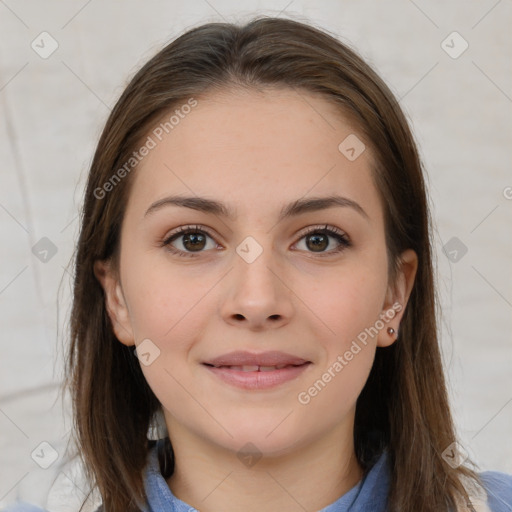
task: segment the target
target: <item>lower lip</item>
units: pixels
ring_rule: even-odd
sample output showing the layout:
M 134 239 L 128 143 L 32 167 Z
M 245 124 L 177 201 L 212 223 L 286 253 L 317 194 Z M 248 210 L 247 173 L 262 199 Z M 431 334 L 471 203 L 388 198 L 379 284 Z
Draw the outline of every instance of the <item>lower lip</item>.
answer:
M 204 365 L 208 370 L 225 382 L 240 388 L 250 390 L 256 390 L 273 388 L 296 378 L 300 375 L 309 367 L 311 363 L 306 363 L 299 366 L 292 366 L 270 371 L 250 371 L 246 372 L 238 370 L 233 370 L 226 367 L 216 367 Z

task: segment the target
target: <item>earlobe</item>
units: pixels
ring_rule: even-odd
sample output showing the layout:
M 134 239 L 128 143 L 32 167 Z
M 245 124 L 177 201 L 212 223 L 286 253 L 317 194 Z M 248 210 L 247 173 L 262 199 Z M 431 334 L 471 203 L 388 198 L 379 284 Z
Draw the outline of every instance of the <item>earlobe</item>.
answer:
M 408 249 L 400 255 L 400 265 L 396 281 L 390 285 L 387 291 L 385 303 L 382 312 L 384 316 L 385 324 L 384 328 L 380 330 L 377 340 L 377 346 L 382 347 L 387 347 L 394 343 L 398 338 L 400 329 L 400 324 L 413 288 L 418 266 L 418 258 L 416 253 L 413 249 Z
M 97 260 L 94 264 L 94 274 L 104 290 L 105 302 L 105 307 L 113 327 L 114 333 L 119 341 L 124 344 L 130 346 L 135 344 L 129 313 L 118 277 L 112 268 L 110 260 Z

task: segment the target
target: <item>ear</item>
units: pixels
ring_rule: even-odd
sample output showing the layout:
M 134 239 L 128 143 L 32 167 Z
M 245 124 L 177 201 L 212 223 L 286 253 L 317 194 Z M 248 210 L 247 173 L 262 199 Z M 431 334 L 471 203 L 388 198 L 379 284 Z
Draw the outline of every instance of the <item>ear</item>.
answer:
M 389 346 L 396 341 L 398 335 L 400 323 L 404 314 L 409 297 L 413 287 L 418 265 L 418 257 L 414 250 L 408 249 L 400 255 L 400 264 L 396 280 L 395 282 L 389 284 L 385 300 L 380 318 L 384 321 L 385 327 L 379 331 L 377 342 L 377 346 L 381 347 L 385 347 Z M 394 334 L 389 334 L 388 330 L 389 326 L 395 330 Z
M 103 288 L 105 295 L 105 307 L 110 318 L 113 327 L 114 333 L 119 341 L 128 346 L 135 345 L 134 336 L 129 313 L 119 280 L 117 274 L 113 269 L 110 260 L 97 260 L 94 264 L 94 273 Z

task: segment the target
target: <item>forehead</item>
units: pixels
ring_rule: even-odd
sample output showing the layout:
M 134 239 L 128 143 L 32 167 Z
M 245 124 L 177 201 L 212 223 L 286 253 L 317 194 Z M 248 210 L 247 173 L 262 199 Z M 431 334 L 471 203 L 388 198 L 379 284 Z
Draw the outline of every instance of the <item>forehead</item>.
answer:
M 268 211 L 307 195 L 324 195 L 341 194 L 366 205 L 372 215 L 379 215 L 379 199 L 371 174 L 373 159 L 369 146 L 354 160 L 348 158 L 339 147 L 347 140 L 356 142 L 358 153 L 363 147 L 362 138 L 353 126 L 331 102 L 316 94 L 289 88 L 262 91 L 246 90 L 231 90 L 218 92 L 195 98 L 197 102 L 194 107 L 181 110 L 178 104 L 148 131 L 153 147 L 137 167 L 134 173 L 128 208 L 141 216 L 150 203 L 172 193 L 203 196 L 221 199 L 237 214 L 243 215 L 255 209 Z

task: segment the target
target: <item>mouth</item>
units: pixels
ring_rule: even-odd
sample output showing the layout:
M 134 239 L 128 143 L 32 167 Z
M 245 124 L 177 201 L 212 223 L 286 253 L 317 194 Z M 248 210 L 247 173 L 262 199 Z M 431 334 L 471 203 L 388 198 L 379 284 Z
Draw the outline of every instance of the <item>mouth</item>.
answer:
M 264 364 L 227 364 L 201 363 L 215 379 L 232 386 L 246 390 L 259 390 L 275 388 L 280 386 L 297 378 L 313 364 L 311 361 L 301 360 L 296 357 L 293 363 L 268 364 L 268 362 Z
M 232 365 L 216 365 L 205 363 L 204 364 L 213 368 L 223 368 L 231 370 L 239 371 L 244 372 L 267 372 L 271 371 L 280 370 L 286 368 L 302 366 L 304 364 L 310 364 L 307 361 L 306 363 L 294 365 L 295 364 L 286 364 L 271 366 L 247 365 L 240 366 Z

